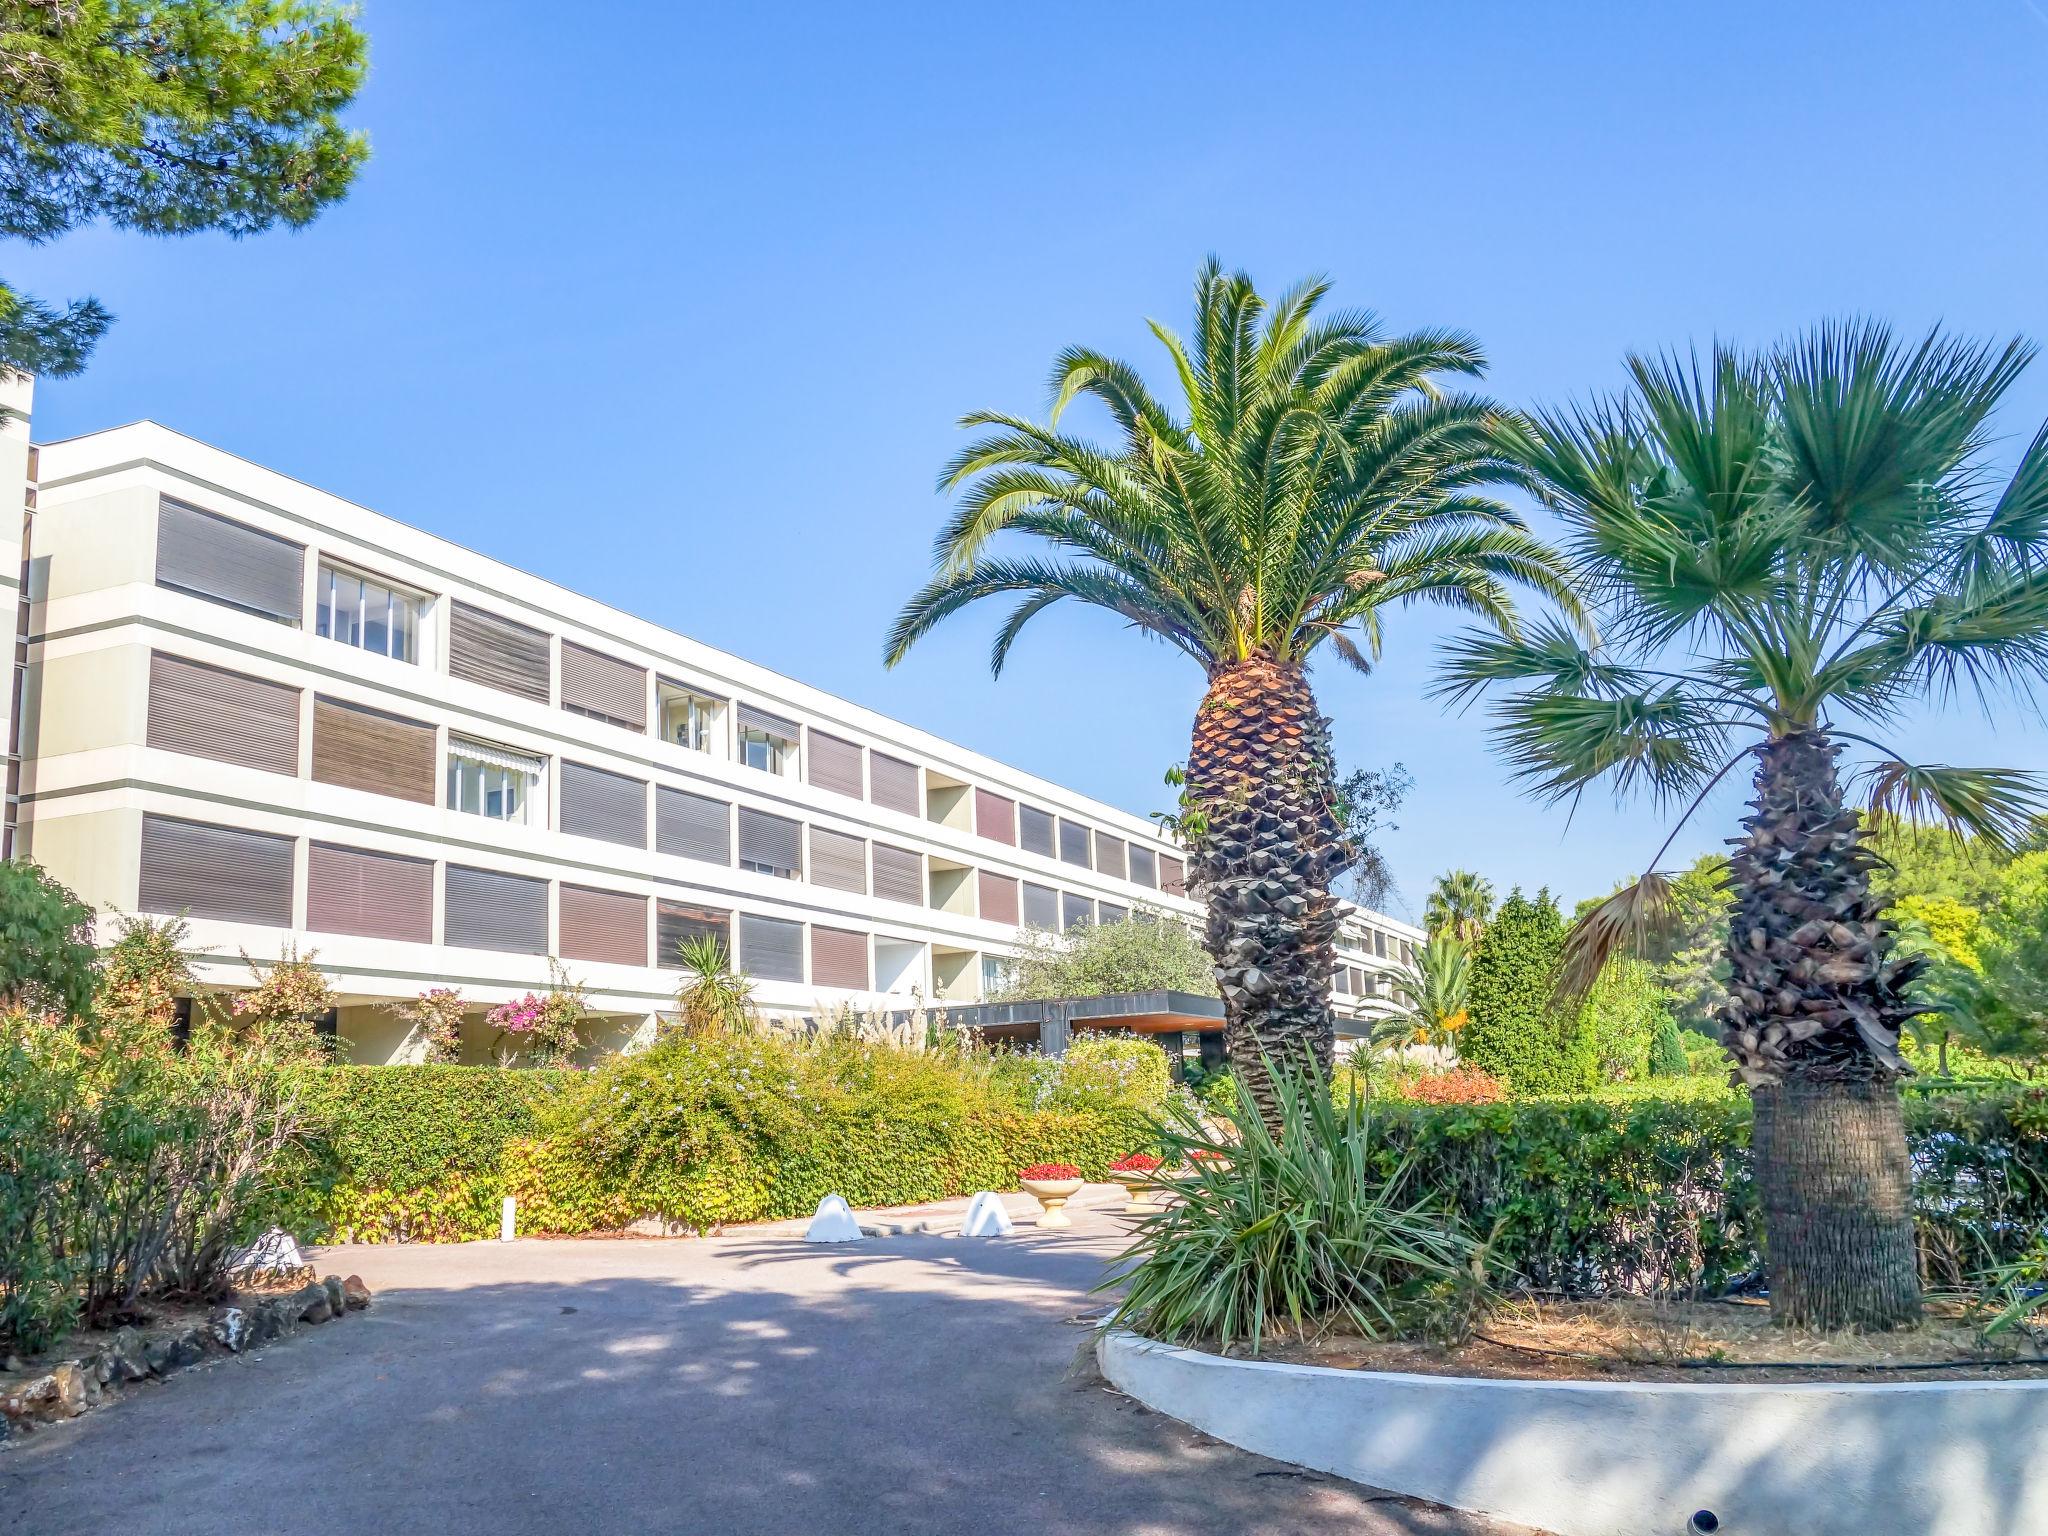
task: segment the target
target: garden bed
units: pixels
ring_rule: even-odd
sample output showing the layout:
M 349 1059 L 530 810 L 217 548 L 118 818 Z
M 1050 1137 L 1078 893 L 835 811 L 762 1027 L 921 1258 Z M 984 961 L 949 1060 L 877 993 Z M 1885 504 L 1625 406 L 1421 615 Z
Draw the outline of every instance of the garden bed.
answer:
M 1272 1338 L 1259 1358 L 1277 1362 L 1349 1370 L 1388 1371 L 1498 1379 L 1549 1380 L 1591 1379 L 1657 1382 L 1742 1382 L 2048 1379 L 2048 1349 L 2015 1332 L 1985 1344 L 1976 1321 L 1959 1305 L 1930 1306 L 1927 1323 L 1916 1329 L 1874 1334 L 1819 1333 L 1773 1327 L 1763 1301 L 1659 1301 L 1619 1297 L 1615 1300 L 1516 1304 L 1483 1323 L 1470 1340 L 1456 1347 L 1416 1341 L 1377 1340 L 1339 1333 L 1308 1340 Z

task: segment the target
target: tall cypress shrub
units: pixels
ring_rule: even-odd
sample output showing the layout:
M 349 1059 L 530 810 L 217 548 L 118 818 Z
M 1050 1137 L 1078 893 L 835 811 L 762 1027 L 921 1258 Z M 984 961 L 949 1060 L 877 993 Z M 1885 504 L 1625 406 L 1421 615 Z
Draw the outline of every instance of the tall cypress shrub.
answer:
M 1469 1021 L 1458 1042 L 1460 1057 L 1506 1080 L 1517 1093 L 1526 1095 L 1577 1091 L 1592 1086 L 1598 1066 L 1574 1017 L 1561 1015 L 1552 1005 L 1551 998 L 1566 925 L 1547 887 L 1528 899 L 1517 887 L 1499 908 L 1478 942 L 1472 966 L 1468 1005 Z

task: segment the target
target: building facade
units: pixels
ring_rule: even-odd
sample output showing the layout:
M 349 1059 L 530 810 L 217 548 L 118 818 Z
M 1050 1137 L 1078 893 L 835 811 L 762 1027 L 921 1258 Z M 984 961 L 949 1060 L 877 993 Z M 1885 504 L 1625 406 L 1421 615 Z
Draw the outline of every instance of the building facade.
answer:
M 1147 822 L 148 422 L 28 449 L 24 422 L 0 435 L 0 474 L 20 474 L 27 506 L 9 817 L 10 843 L 105 913 L 184 915 L 208 986 L 247 986 L 251 962 L 310 951 L 344 1001 L 335 1024 L 355 1060 L 404 1060 L 417 1046 L 388 1005 L 434 987 L 456 987 L 471 1005 L 464 1052 L 478 1060 L 492 1048 L 483 1010 L 548 984 L 555 963 L 587 988 L 603 1049 L 646 1037 L 675 996 L 682 939 L 715 935 L 771 1013 L 980 1001 L 1029 925 L 1054 931 L 1159 911 L 1194 922 L 1181 851 Z M 1420 934 L 1406 924 L 1351 908 L 1334 990 L 1346 1015 L 1369 1014 Z

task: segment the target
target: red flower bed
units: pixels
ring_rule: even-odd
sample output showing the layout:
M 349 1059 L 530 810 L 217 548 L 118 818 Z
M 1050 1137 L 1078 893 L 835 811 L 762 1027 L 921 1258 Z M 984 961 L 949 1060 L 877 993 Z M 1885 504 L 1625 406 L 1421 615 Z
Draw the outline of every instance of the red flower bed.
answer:
M 1220 1162 L 1225 1160 L 1225 1154 L 1205 1148 L 1192 1148 L 1187 1154 L 1190 1160 L 1199 1161 L 1215 1161 Z
M 1047 1163 L 1027 1167 L 1019 1171 L 1018 1178 L 1022 1181 L 1054 1182 L 1080 1179 L 1082 1174 L 1080 1169 L 1072 1165 L 1061 1163 Z
M 1445 1072 L 1423 1076 L 1401 1087 L 1399 1096 L 1414 1102 L 1436 1105 L 1484 1104 L 1501 1101 L 1508 1095 L 1505 1086 L 1497 1077 L 1478 1067 L 1460 1065 Z
M 1161 1166 L 1161 1160 L 1156 1156 L 1145 1153 L 1132 1153 L 1109 1165 L 1112 1173 L 1139 1173 L 1148 1174 L 1156 1172 Z

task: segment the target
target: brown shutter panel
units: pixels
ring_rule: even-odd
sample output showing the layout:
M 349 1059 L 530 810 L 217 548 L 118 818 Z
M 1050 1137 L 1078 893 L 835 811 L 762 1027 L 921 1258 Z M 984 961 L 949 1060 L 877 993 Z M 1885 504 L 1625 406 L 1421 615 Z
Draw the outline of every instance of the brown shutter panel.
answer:
M 876 842 L 872 849 L 874 895 L 879 898 L 921 906 L 925 903 L 924 877 L 922 858 L 915 852 Z
M 563 958 L 638 966 L 647 965 L 647 899 L 642 896 L 601 890 L 565 883 L 559 887 L 559 953 Z
M 156 584 L 297 626 L 303 623 L 304 546 L 164 497 L 159 500 L 156 560 Z
M 731 808 L 729 803 L 663 785 L 656 788 L 656 832 L 657 852 L 728 866 L 732 863 L 730 830 Z
M 811 978 L 815 985 L 866 991 L 870 989 L 868 934 L 814 925 L 811 930 Z
M 657 903 L 657 966 L 681 969 L 680 945 L 687 940 L 707 937 L 715 940 L 721 948 L 729 966 L 732 962 L 731 913 L 722 910 L 705 908 L 663 899 Z
M 806 767 L 808 783 L 858 799 L 863 797 L 862 748 L 854 743 L 813 729 L 809 734 Z
M 1019 891 L 1016 879 L 981 870 L 978 875 L 979 916 L 984 920 L 1013 926 L 1019 923 Z
M 146 738 L 148 746 L 295 776 L 298 772 L 300 690 L 236 672 L 152 652 Z
M 560 765 L 559 827 L 562 832 L 639 848 L 647 847 L 646 781 L 563 759 Z
M 316 695 L 314 711 L 312 777 L 319 781 L 430 805 L 437 803 L 436 739 L 434 726 Z
M 869 757 L 870 798 L 874 805 L 915 817 L 921 817 L 924 811 L 920 801 L 918 768 L 913 764 L 877 751 L 871 751 Z
M 977 834 L 986 839 L 1012 846 L 1016 844 L 1016 806 L 1013 800 L 978 787 L 975 791 L 975 822 Z
M 738 811 L 738 858 L 741 866 L 758 865 L 766 869 L 755 871 L 775 873 L 785 878 L 800 878 L 802 869 L 800 822 L 743 806 Z
M 1160 889 L 1170 895 L 1185 896 L 1185 866 L 1180 858 L 1162 854 L 1159 858 L 1160 872 Z
M 561 706 L 635 730 L 646 729 L 646 670 L 566 640 L 561 643 Z
M 145 813 L 142 824 L 138 907 L 143 912 L 281 927 L 292 926 L 295 839 Z
M 306 923 L 310 930 L 418 943 L 432 943 L 433 863 L 427 860 L 315 842 L 310 844 Z
M 1122 839 L 1097 831 L 1095 835 L 1095 866 L 1098 872 L 1117 879 L 1127 879 L 1126 844 Z
M 544 632 L 457 600 L 451 600 L 449 675 L 547 704 L 550 700 L 551 682 L 550 637 Z
M 867 887 L 867 845 L 865 840 L 813 825 L 809 830 L 809 876 L 811 884 L 864 894 Z

